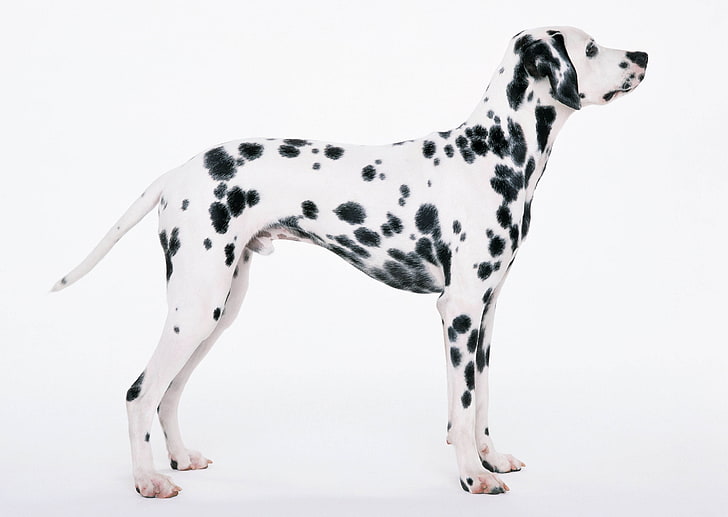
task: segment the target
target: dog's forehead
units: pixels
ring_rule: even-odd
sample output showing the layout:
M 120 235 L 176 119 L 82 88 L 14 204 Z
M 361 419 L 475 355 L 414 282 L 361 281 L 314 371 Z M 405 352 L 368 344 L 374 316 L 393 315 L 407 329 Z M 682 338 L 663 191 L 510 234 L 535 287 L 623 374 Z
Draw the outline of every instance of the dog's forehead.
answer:
M 513 37 L 514 45 L 518 46 L 516 42 L 523 41 L 524 37 L 534 41 L 538 40 L 547 41 L 557 34 L 563 36 L 567 49 L 571 46 L 580 46 L 593 39 L 590 35 L 577 28 L 569 26 L 546 26 L 522 31 Z

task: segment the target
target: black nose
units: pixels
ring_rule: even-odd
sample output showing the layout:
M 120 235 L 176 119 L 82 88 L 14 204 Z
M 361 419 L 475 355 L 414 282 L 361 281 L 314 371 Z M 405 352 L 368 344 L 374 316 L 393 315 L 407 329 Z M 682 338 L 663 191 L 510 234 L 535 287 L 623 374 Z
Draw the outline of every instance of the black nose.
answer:
M 648 54 L 644 52 L 626 52 L 626 56 L 629 60 L 633 62 L 642 68 L 646 68 L 648 60 Z

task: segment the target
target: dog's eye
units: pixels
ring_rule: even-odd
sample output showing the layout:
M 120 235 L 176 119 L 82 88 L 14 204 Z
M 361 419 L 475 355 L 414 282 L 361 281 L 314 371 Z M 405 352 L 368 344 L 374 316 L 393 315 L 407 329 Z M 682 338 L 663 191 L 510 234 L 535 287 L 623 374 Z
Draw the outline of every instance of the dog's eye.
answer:
M 598 48 L 594 42 L 592 41 L 587 45 L 586 50 L 586 55 L 588 58 L 592 58 L 596 56 L 599 52 Z

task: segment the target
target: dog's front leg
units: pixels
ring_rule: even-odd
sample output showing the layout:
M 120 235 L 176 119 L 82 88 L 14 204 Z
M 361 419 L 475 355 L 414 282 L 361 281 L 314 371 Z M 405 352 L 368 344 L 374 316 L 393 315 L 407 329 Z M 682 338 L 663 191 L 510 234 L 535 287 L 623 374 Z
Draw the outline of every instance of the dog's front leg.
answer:
M 490 361 L 490 348 L 497 296 L 501 286 L 493 291 L 488 291 L 484 297 L 485 305 L 481 321 L 478 341 L 476 349 L 476 368 L 477 374 L 475 386 L 476 396 L 476 440 L 483 466 L 491 472 L 503 473 L 521 470 L 526 465 L 512 455 L 496 452 L 490 433 L 488 419 L 489 391 L 488 376 Z
M 463 489 L 471 493 L 500 494 L 510 489 L 499 477 L 485 469 L 479 456 L 475 430 L 476 420 L 476 379 L 479 326 L 485 307 L 483 294 L 459 289 L 452 283 L 443 293 L 438 301 L 438 309 L 441 315 L 445 331 L 445 345 L 447 352 L 447 366 L 449 405 L 448 442 L 454 445 L 457 459 L 461 485 Z

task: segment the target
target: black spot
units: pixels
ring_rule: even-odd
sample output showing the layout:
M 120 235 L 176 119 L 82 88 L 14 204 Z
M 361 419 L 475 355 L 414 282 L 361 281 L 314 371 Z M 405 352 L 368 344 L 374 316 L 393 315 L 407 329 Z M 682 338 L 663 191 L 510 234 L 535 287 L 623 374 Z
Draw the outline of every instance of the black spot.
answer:
M 479 264 L 477 272 L 478 277 L 482 280 L 486 280 L 492 274 L 493 270 L 492 265 L 488 262 L 483 262 Z
M 552 106 L 537 106 L 535 111 L 538 147 L 539 151 L 543 152 L 547 145 L 552 126 L 556 118 L 556 109 Z
M 306 140 L 300 139 L 284 139 L 284 143 L 293 146 L 298 147 L 302 147 L 310 144 L 310 142 Z
M 484 431 L 484 433 L 486 436 L 490 436 L 489 429 L 487 426 Z
M 441 132 L 438 132 L 439 136 L 444 139 L 446 139 L 450 137 L 451 133 L 451 131 L 445 131 Z
M 208 250 L 212 247 L 212 241 L 208 238 L 206 238 L 203 242 L 204 247 Z
M 460 483 L 463 490 L 469 493 L 470 491 L 468 488 L 468 487 L 465 482 L 461 479 L 460 478 Z M 137 487 L 137 491 L 139 490 Z
M 482 298 L 484 305 L 485 303 L 485 307 L 486 312 L 490 304 L 492 296 L 492 288 L 489 288 L 484 294 L 483 299 Z
M 484 139 L 473 139 L 471 142 L 471 148 L 474 153 L 481 156 L 485 156 L 489 150 L 488 142 Z
M 381 239 L 380 235 L 376 232 L 364 227 L 361 227 L 354 231 L 355 236 L 358 241 L 367 246 L 373 247 L 377 247 L 380 245 Z
M 227 266 L 231 266 L 233 263 L 235 259 L 234 250 L 235 252 L 235 245 L 232 243 L 226 245 L 224 250 L 226 258 L 225 263 Z
M 230 213 L 236 217 L 240 215 L 243 211 L 245 206 L 245 192 L 238 187 L 234 186 L 227 194 L 227 201 Z
M 294 158 L 300 155 L 300 150 L 296 147 L 292 145 L 281 145 L 278 150 L 280 155 L 287 158 Z
M 127 392 L 126 397 L 126 401 L 130 402 L 134 400 L 139 396 L 144 378 L 145 372 L 142 372 L 138 378 L 134 382 Z
M 515 225 L 515 224 L 510 227 L 509 234 L 512 243 L 511 247 L 513 252 L 516 250 L 518 246 L 519 236 L 519 229 L 518 225 Z
M 501 227 L 505 228 L 509 227 L 512 223 L 512 215 L 510 209 L 505 205 L 501 205 L 497 211 L 497 219 Z
M 482 340 L 476 337 L 476 348 L 477 348 L 475 357 L 477 369 L 479 373 L 482 373 L 486 365 L 486 360 L 485 355 L 482 344 Z
M 461 401 L 463 408 L 467 408 L 471 405 L 472 401 L 472 396 L 470 392 L 471 391 L 465 391 L 461 397 Z
M 491 239 L 489 246 L 489 250 L 492 256 L 496 257 L 502 254 L 505 248 L 506 243 L 504 239 L 499 236 L 496 236 Z
M 492 151 L 501 158 L 507 155 L 509 150 L 509 145 L 504 133 L 500 126 L 495 125 L 490 128 L 488 139 L 488 143 Z
M 440 162 L 440 160 L 439 158 L 435 158 L 433 161 L 433 163 L 435 166 L 439 166 Z M 431 182 L 428 181 L 428 186 L 431 186 Z
M 397 217 L 390 213 L 387 213 L 387 217 L 388 221 L 387 223 L 393 232 L 398 234 L 403 231 L 403 225 L 401 220 Z
M 510 151 L 512 159 L 516 165 L 523 165 L 527 152 L 527 147 L 524 133 L 521 125 L 508 118 L 508 126 L 510 145 Z
M 528 233 L 530 228 L 531 214 L 531 201 L 525 203 L 522 223 L 521 233 L 524 239 Z
M 246 197 L 246 203 L 248 207 L 251 207 L 255 205 L 260 201 L 260 197 L 259 193 L 255 190 L 251 190 L 247 192 Z
M 415 215 L 415 223 L 419 231 L 426 234 L 433 234 L 434 239 L 439 239 L 441 235 L 437 208 L 431 204 L 422 204 Z
M 186 199 L 182 201 L 181 209 L 184 211 L 186 211 L 189 206 L 189 201 L 190 200 Z
M 472 486 L 474 482 L 474 480 L 470 477 L 466 479 L 466 483 L 470 486 Z
M 455 234 L 459 234 L 462 230 L 462 228 L 461 223 L 457 220 L 456 219 L 453 223 L 453 231 Z
M 471 361 L 466 365 L 464 373 L 467 387 L 469 390 L 473 390 L 475 387 L 475 364 Z
M 223 182 L 222 182 L 217 185 L 217 186 L 213 192 L 214 194 L 217 199 L 222 199 L 225 195 L 227 191 L 227 184 Z
M 423 156 L 428 159 L 433 157 L 436 151 L 436 146 L 435 142 L 427 140 L 425 140 L 422 148 Z
M 450 357 L 453 367 L 458 367 L 460 364 L 462 359 L 462 355 L 460 351 L 457 347 L 451 347 L 450 350 Z
M 344 148 L 328 145 L 327 145 L 324 151 L 325 156 L 333 160 L 338 160 L 344 153 Z
M 338 218 L 352 225 L 363 223 L 366 217 L 366 212 L 363 206 L 358 203 L 350 201 L 342 204 L 332 211 L 338 216 Z
M 467 332 L 471 325 L 471 320 L 469 316 L 463 314 L 456 317 L 453 321 L 453 327 L 457 332 L 461 334 Z
M 528 162 L 526 166 L 525 173 L 525 185 L 528 186 L 531 177 L 535 171 L 536 166 L 535 161 L 533 157 L 531 157 Z
M 150 433 L 147 432 L 145 435 L 145 439 L 144 437 L 145 442 L 149 442 L 150 440 Z
M 230 180 L 235 176 L 236 170 L 236 166 L 234 158 L 227 153 L 223 147 L 218 147 L 207 152 L 204 157 L 204 165 L 208 170 L 211 177 L 216 180 L 223 181 Z
M 488 345 L 485 352 L 485 366 L 487 367 L 489 366 L 490 358 L 490 345 Z
M 629 64 L 625 61 L 624 61 L 619 64 L 620 69 L 621 68 L 624 69 L 628 68 Z
M 241 143 L 238 148 L 241 155 L 246 159 L 250 160 L 254 160 L 262 156 L 264 148 L 262 144 L 256 143 L 249 143 Z
M 335 245 L 329 244 L 327 248 L 348 262 L 359 268 L 363 268 L 363 262 L 356 254 L 349 250 L 340 247 Z M 357 247 L 362 250 L 368 255 L 367 251 L 360 247 Z
M 304 217 L 311 219 L 317 219 L 318 214 L 318 210 L 317 205 L 312 201 L 308 200 L 301 203 L 302 208 Z
M 444 275 L 445 284 L 446 286 L 450 285 L 451 275 L 451 262 L 452 254 L 449 247 L 441 241 L 437 241 L 435 245 L 437 257 L 442 267 Z
M 173 470 L 177 470 L 178 468 L 178 463 L 176 460 L 172 459 L 170 461 L 170 465 Z
M 172 258 L 177 252 L 181 245 L 179 238 L 179 228 L 175 227 L 171 233 L 168 241 L 166 231 L 162 231 L 159 235 L 160 241 L 164 252 L 166 265 L 166 276 L 168 282 L 173 272 Z
M 366 181 L 372 181 L 376 176 L 377 171 L 376 170 L 372 165 L 366 165 L 362 170 L 362 178 Z
M 454 154 L 454 147 L 453 149 L 452 145 L 449 144 L 444 147 L 444 149 L 445 153 L 448 158 L 452 158 Z
M 218 306 L 218 308 L 215 308 L 213 312 L 213 319 L 216 321 L 218 321 L 221 315 L 221 310 Z
M 450 342 L 455 342 L 457 339 L 457 333 L 454 328 L 452 326 L 448 327 L 447 332 L 448 338 Z
M 467 347 L 469 352 L 472 353 L 476 351 L 479 335 L 478 329 L 473 329 L 470 334 L 468 338 Z
M 216 201 L 211 204 L 209 210 L 210 215 L 213 227 L 214 227 L 217 233 L 223 234 L 227 232 L 230 219 L 230 213 L 226 205 Z
M 432 243 L 430 239 L 423 237 L 418 240 L 415 247 L 417 254 L 427 261 L 433 264 L 437 263 L 434 253 Z
M 522 60 L 514 68 L 514 73 L 513 78 L 507 86 L 506 91 L 509 104 L 513 110 L 518 110 L 525 96 L 529 83 L 528 74 Z
M 469 146 L 468 140 L 465 136 L 461 135 L 456 139 L 456 144 L 460 150 L 461 155 L 465 161 L 465 162 L 470 164 L 474 162 L 475 158 L 475 154 Z
M 345 247 L 350 249 L 357 255 L 367 258 L 371 256 L 368 250 L 362 247 L 357 244 L 346 235 L 339 235 L 333 238 L 335 241 Z
M 499 164 L 495 166 L 495 177 L 491 178 L 491 187 L 504 198 L 505 203 L 509 203 L 515 200 L 518 196 L 520 189 L 523 188 L 523 177 L 522 173 L 518 172 L 511 168 L 503 164 Z
M 319 170 L 321 166 L 322 165 L 318 162 L 314 162 L 312 166 L 312 169 L 315 170 Z
M 387 250 L 388 255 L 400 262 L 405 262 L 409 259 L 408 258 L 407 254 L 401 250 L 395 248 L 391 248 Z M 419 261 L 419 256 L 418 258 L 418 263 Z

